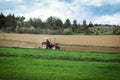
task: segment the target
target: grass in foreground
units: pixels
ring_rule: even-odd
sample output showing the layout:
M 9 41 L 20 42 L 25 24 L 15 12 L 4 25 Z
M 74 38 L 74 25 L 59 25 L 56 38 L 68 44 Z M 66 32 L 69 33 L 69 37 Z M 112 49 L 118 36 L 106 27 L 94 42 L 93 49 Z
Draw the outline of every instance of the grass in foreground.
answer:
M 116 53 L 101 53 L 93 52 L 95 53 L 89 52 L 70 51 L 59 51 L 47 50 L 29 49 L 14 48 L 0 47 L 0 80 L 120 80 L 120 75 L 119 77 L 120 71 L 120 54 Z
M 63 60 L 78 61 L 90 61 L 105 62 L 120 62 L 120 54 L 118 53 L 111 53 L 107 52 L 103 53 L 99 52 L 88 52 L 72 51 L 56 50 L 45 50 L 35 49 L 19 48 L 14 48 L 0 47 L 0 56 L 20 57 L 27 58 L 43 59 L 52 60 L 50 59 L 55 60 Z

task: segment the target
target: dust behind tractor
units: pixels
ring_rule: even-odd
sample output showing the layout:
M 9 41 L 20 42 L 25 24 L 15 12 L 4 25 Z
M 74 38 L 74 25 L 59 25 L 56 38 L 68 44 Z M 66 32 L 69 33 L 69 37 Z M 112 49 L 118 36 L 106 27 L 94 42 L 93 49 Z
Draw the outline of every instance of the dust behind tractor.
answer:
M 41 47 L 43 49 L 54 49 L 52 50 L 60 49 L 58 42 L 57 44 L 55 38 L 52 40 L 51 38 L 47 37 L 45 37 L 44 40 L 44 42 L 42 42 Z

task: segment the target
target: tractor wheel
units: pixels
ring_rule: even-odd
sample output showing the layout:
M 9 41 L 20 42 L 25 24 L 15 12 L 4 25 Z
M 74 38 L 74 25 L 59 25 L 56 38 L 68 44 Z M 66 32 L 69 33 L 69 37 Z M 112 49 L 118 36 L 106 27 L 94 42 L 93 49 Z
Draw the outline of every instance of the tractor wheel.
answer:
M 48 48 L 47 44 L 43 43 L 45 44 L 42 44 L 42 49 L 47 49 Z
M 53 46 L 52 49 L 55 50 L 58 48 L 55 46 Z
M 59 45 L 58 47 L 57 45 L 57 49 L 60 49 Z

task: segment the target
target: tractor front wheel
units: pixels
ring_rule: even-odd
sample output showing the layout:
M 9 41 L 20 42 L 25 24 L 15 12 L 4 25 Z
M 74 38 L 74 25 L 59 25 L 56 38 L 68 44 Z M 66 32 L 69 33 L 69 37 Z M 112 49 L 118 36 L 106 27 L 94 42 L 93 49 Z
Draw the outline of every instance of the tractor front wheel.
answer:
M 60 47 L 58 46 L 53 46 L 52 48 L 53 50 L 60 49 Z
M 53 46 L 52 49 L 55 50 L 58 48 L 55 46 Z

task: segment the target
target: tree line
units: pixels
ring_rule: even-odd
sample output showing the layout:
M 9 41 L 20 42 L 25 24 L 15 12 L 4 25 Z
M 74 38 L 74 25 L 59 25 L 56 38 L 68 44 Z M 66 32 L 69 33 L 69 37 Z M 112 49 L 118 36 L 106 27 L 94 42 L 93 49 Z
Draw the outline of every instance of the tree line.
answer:
M 42 34 L 58 34 L 62 35 L 63 34 L 67 35 L 78 34 L 88 34 L 86 35 L 94 34 L 98 35 L 100 32 L 101 28 L 100 26 L 109 26 L 111 29 L 110 25 L 94 24 L 91 22 L 90 21 L 88 25 L 86 21 L 87 20 L 83 20 L 83 23 L 82 24 L 78 24 L 77 20 L 73 20 L 73 21 L 72 23 L 68 17 L 65 21 L 64 23 L 60 18 L 49 16 L 51 17 L 48 17 L 46 21 L 42 21 L 42 19 L 40 18 L 31 18 L 27 21 L 25 21 L 25 17 L 23 16 L 16 16 L 13 14 L 9 14 L 5 16 L 3 13 L 0 13 L 0 32 L 17 33 L 25 33 Z M 114 31 L 110 31 L 112 32 L 108 34 L 120 34 L 120 26 L 118 25 L 112 25 L 113 30 Z M 96 26 L 99 26 L 97 29 L 96 30 Z M 103 33 L 104 35 L 104 32 Z

